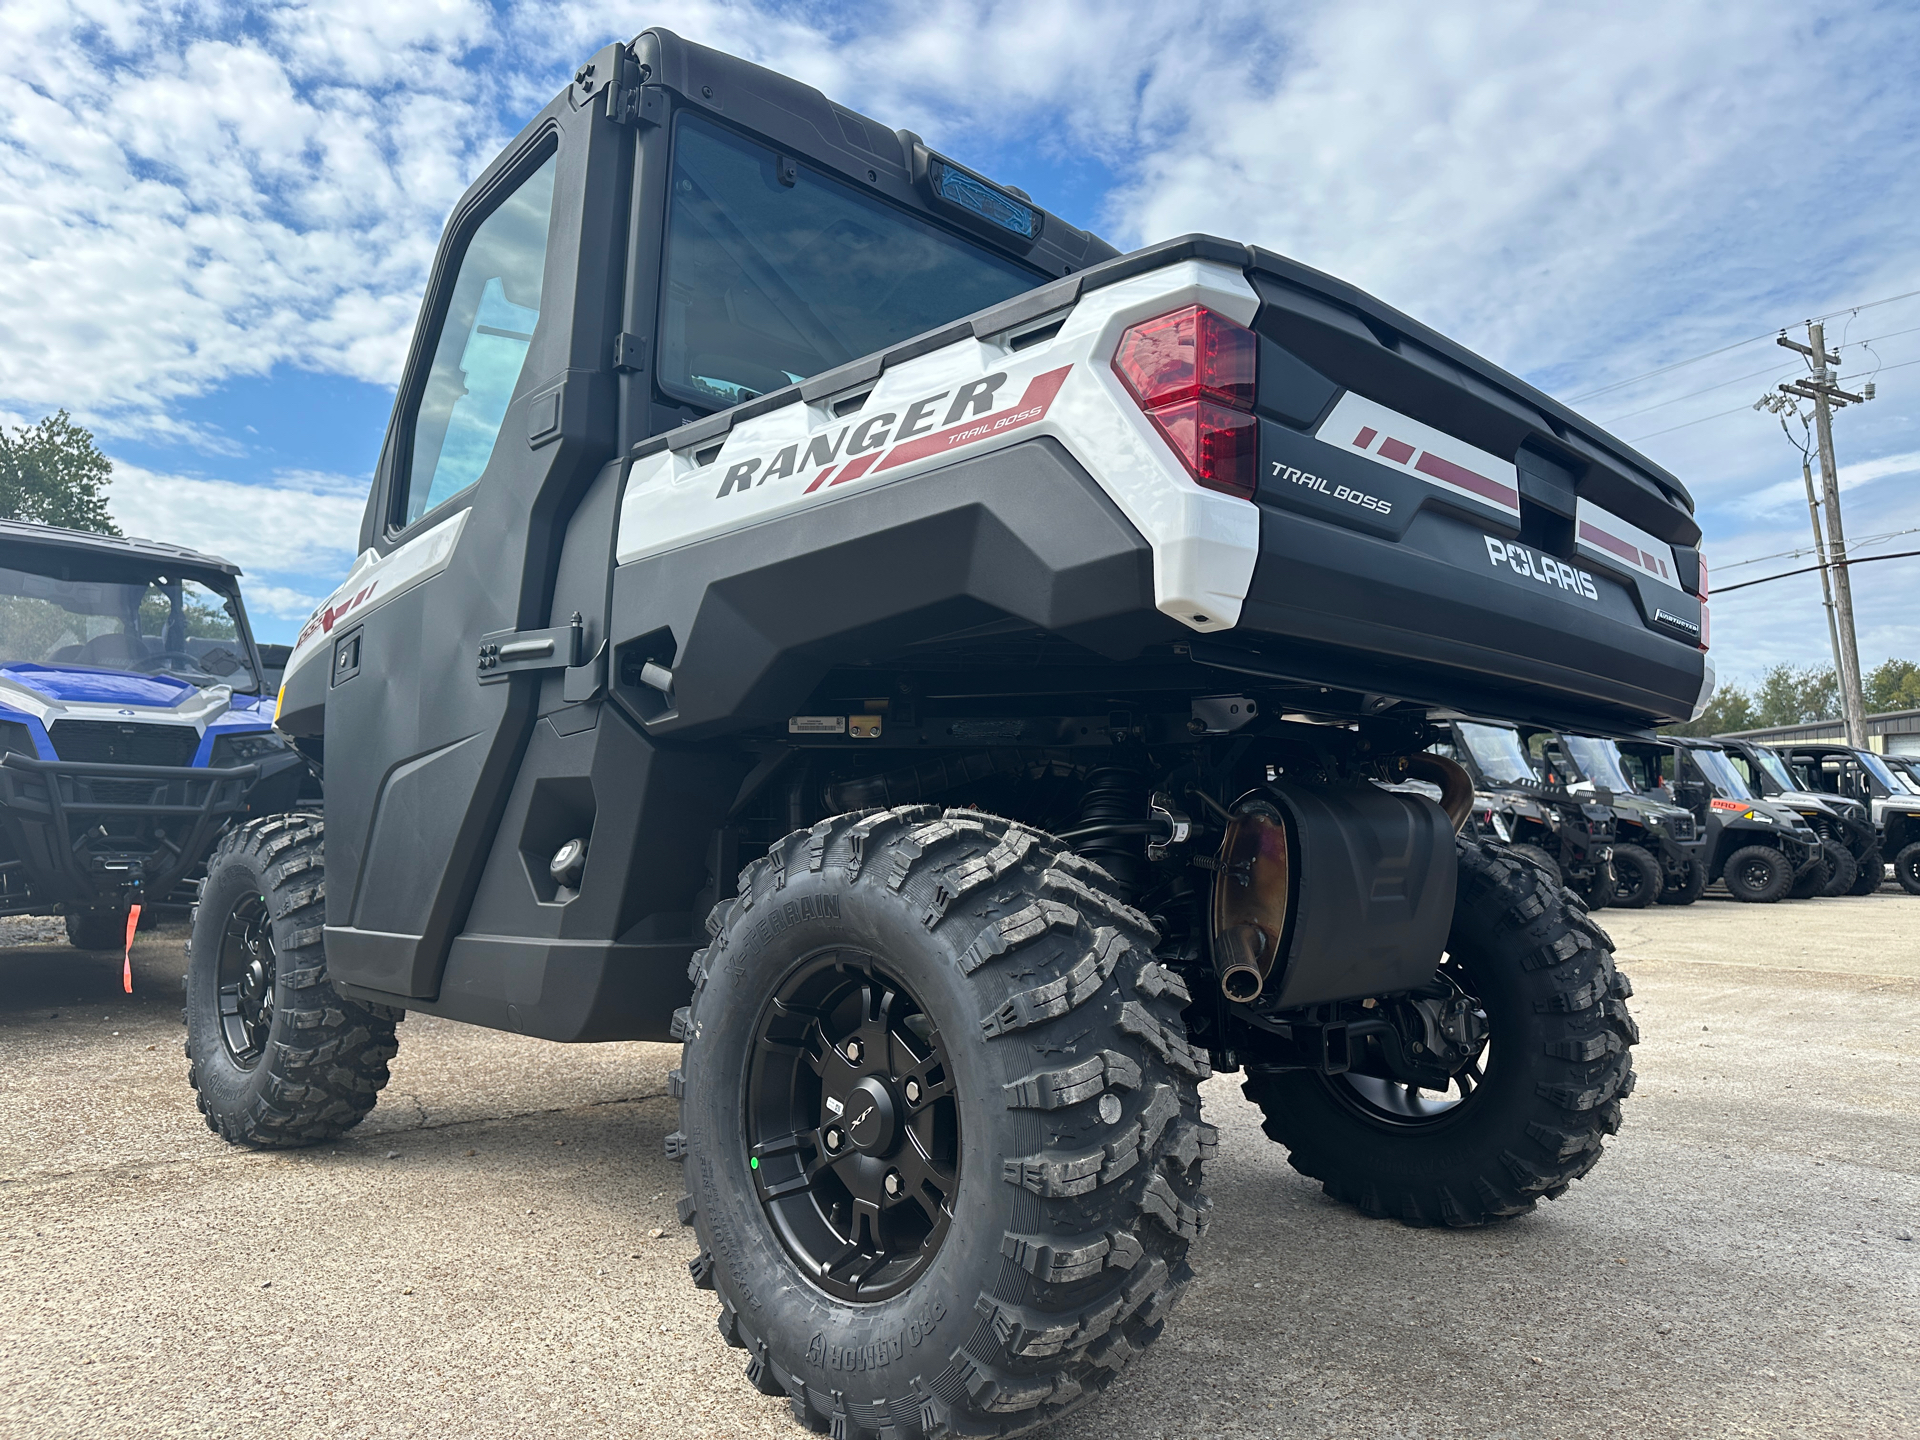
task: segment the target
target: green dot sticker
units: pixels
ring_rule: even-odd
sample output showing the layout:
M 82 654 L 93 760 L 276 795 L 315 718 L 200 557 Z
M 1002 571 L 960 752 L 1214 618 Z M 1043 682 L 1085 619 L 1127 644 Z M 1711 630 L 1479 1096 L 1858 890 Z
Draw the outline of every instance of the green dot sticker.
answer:
M 760 1167 L 760 1163 L 757 1157 L 750 1157 L 750 1169 L 756 1170 Z

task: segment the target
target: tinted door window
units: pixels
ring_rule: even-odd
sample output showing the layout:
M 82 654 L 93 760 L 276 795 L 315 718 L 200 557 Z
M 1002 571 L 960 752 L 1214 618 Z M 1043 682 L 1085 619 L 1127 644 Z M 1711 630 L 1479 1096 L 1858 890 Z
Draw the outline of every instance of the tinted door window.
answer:
M 408 524 L 475 482 L 487 465 L 521 372 L 538 318 L 557 160 L 551 156 L 489 214 L 468 240 L 438 337 L 431 366 L 414 422 L 409 472 L 394 514 L 399 523 Z
M 1030 289 L 1045 277 L 965 238 L 705 122 L 684 116 L 676 130 L 659 367 L 662 388 L 708 407 L 727 407 L 893 344 Z

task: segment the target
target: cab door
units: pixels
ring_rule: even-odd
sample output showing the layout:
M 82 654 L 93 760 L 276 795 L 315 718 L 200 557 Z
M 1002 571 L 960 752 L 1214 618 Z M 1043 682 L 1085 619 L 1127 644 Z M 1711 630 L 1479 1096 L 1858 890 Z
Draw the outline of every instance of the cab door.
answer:
M 613 79 L 625 56 L 609 46 L 466 192 L 442 241 L 386 440 L 361 539 L 374 558 L 355 574 L 353 593 L 332 607 L 333 666 L 325 720 L 329 966 L 334 980 L 396 997 L 430 996 L 468 906 L 532 720 L 538 685 L 553 668 L 576 663 L 604 616 L 585 616 L 577 633 L 550 613 L 558 543 L 580 494 L 615 448 L 615 387 L 609 365 L 618 313 L 632 131 L 608 118 L 591 78 Z

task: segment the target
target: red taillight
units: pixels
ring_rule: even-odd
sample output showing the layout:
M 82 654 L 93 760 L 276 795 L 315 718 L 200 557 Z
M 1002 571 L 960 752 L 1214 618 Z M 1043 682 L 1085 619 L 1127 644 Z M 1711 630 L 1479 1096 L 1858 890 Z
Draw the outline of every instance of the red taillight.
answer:
M 1252 415 L 1256 386 L 1257 339 L 1250 330 L 1201 306 L 1191 306 L 1132 326 L 1123 333 L 1112 364 L 1128 390 L 1202 486 L 1251 499 L 1257 486 L 1257 423 Z

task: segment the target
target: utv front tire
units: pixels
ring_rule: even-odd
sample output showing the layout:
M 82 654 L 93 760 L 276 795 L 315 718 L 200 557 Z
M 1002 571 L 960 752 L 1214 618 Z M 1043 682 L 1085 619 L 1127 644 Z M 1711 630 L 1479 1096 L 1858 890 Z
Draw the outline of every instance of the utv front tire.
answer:
M 1920 842 L 1914 842 L 1902 848 L 1897 854 L 1893 863 L 1895 879 L 1909 894 L 1920 895 Z
M 1859 871 L 1858 861 L 1843 844 L 1828 840 L 1825 845 L 1828 881 L 1821 893 L 1823 897 L 1834 898 L 1851 894 L 1857 882 Z
M 1792 867 L 1780 851 L 1765 845 L 1753 845 L 1736 850 L 1726 861 L 1721 877 L 1732 898 L 1747 903 L 1775 903 L 1787 894 L 1794 878 Z
M 1151 958 L 1152 927 L 1108 893 L 1105 873 L 1036 833 L 973 811 L 916 807 L 835 818 L 783 840 L 742 874 L 740 896 L 714 909 L 710 945 L 693 960 L 694 1001 L 676 1022 L 686 1049 L 670 1085 L 681 1098 L 681 1129 L 667 1140 L 688 1178 L 680 1213 L 699 1238 L 694 1281 L 719 1293 L 721 1335 L 748 1353 L 747 1379 L 764 1393 L 787 1395 L 801 1424 L 850 1439 L 1015 1433 L 1076 1408 L 1154 1339 L 1190 1275 L 1185 1254 L 1208 1220 L 1200 1173 L 1216 1134 L 1197 1117 L 1206 1057 L 1184 1038 L 1184 984 Z
M 189 1079 L 208 1127 L 231 1143 L 259 1148 L 297 1147 L 336 1139 L 367 1116 L 389 1077 L 388 1063 L 396 1052 L 396 1011 L 346 1000 L 327 981 L 322 939 L 325 907 L 322 820 L 303 813 L 259 818 L 226 835 L 211 854 L 189 941 L 187 999 Z
M 1823 848 L 1823 853 L 1804 870 L 1796 875 L 1788 891 L 1788 898 L 1797 899 L 1818 898 L 1826 892 L 1832 878 L 1828 853 Z
M 1697 860 L 1687 862 L 1683 880 L 1677 884 L 1670 882 L 1664 885 L 1658 897 L 1658 904 L 1676 906 L 1693 904 L 1699 900 L 1707 885 L 1707 872 L 1703 863 Z
M 1881 848 L 1876 844 L 1857 860 L 1857 877 L 1847 893 L 1856 896 L 1875 894 L 1885 881 L 1885 863 Z
M 1525 859 L 1541 869 L 1549 878 L 1552 884 L 1557 888 L 1565 884 L 1562 872 L 1556 860 L 1543 848 L 1528 843 L 1517 843 L 1506 847 L 1511 854 Z
M 65 917 L 65 929 L 70 944 L 78 949 L 90 951 L 122 951 L 125 946 L 128 909 L 94 909 L 68 913 Z
M 1662 889 L 1663 873 L 1658 860 L 1644 848 L 1635 844 L 1621 844 L 1614 847 L 1611 861 L 1615 882 L 1609 902 L 1613 907 L 1628 909 L 1646 908 L 1657 900 Z
M 1556 1199 L 1600 1160 L 1604 1136 L 1616 1133 L 1635 1078 L 1629 1051 L 1639 1035 L 1624 1003 L 1632 988 L 1615 968 L 1608 936 L 1532 867 L 1484 842 L 1461 841 L 1458 896 L 1447 952 L 1448 967 L 1484 1009 L 1490 1026 L 1480 1080 L 1430 1097 L 1380 1080 L 1364 1087 L 1348 1076 L 1286 1071 L 1252 1075 L 1243 1090 L 1264 1111 L 1266 1135 L 1288 1148 L 1293 1168 L 1321 1182 L 1326 1193 L 1377 1217 L 1394 1217 L 1410 1225 L 1473 1226 L 1531 1211 L 1539 1198 Z

